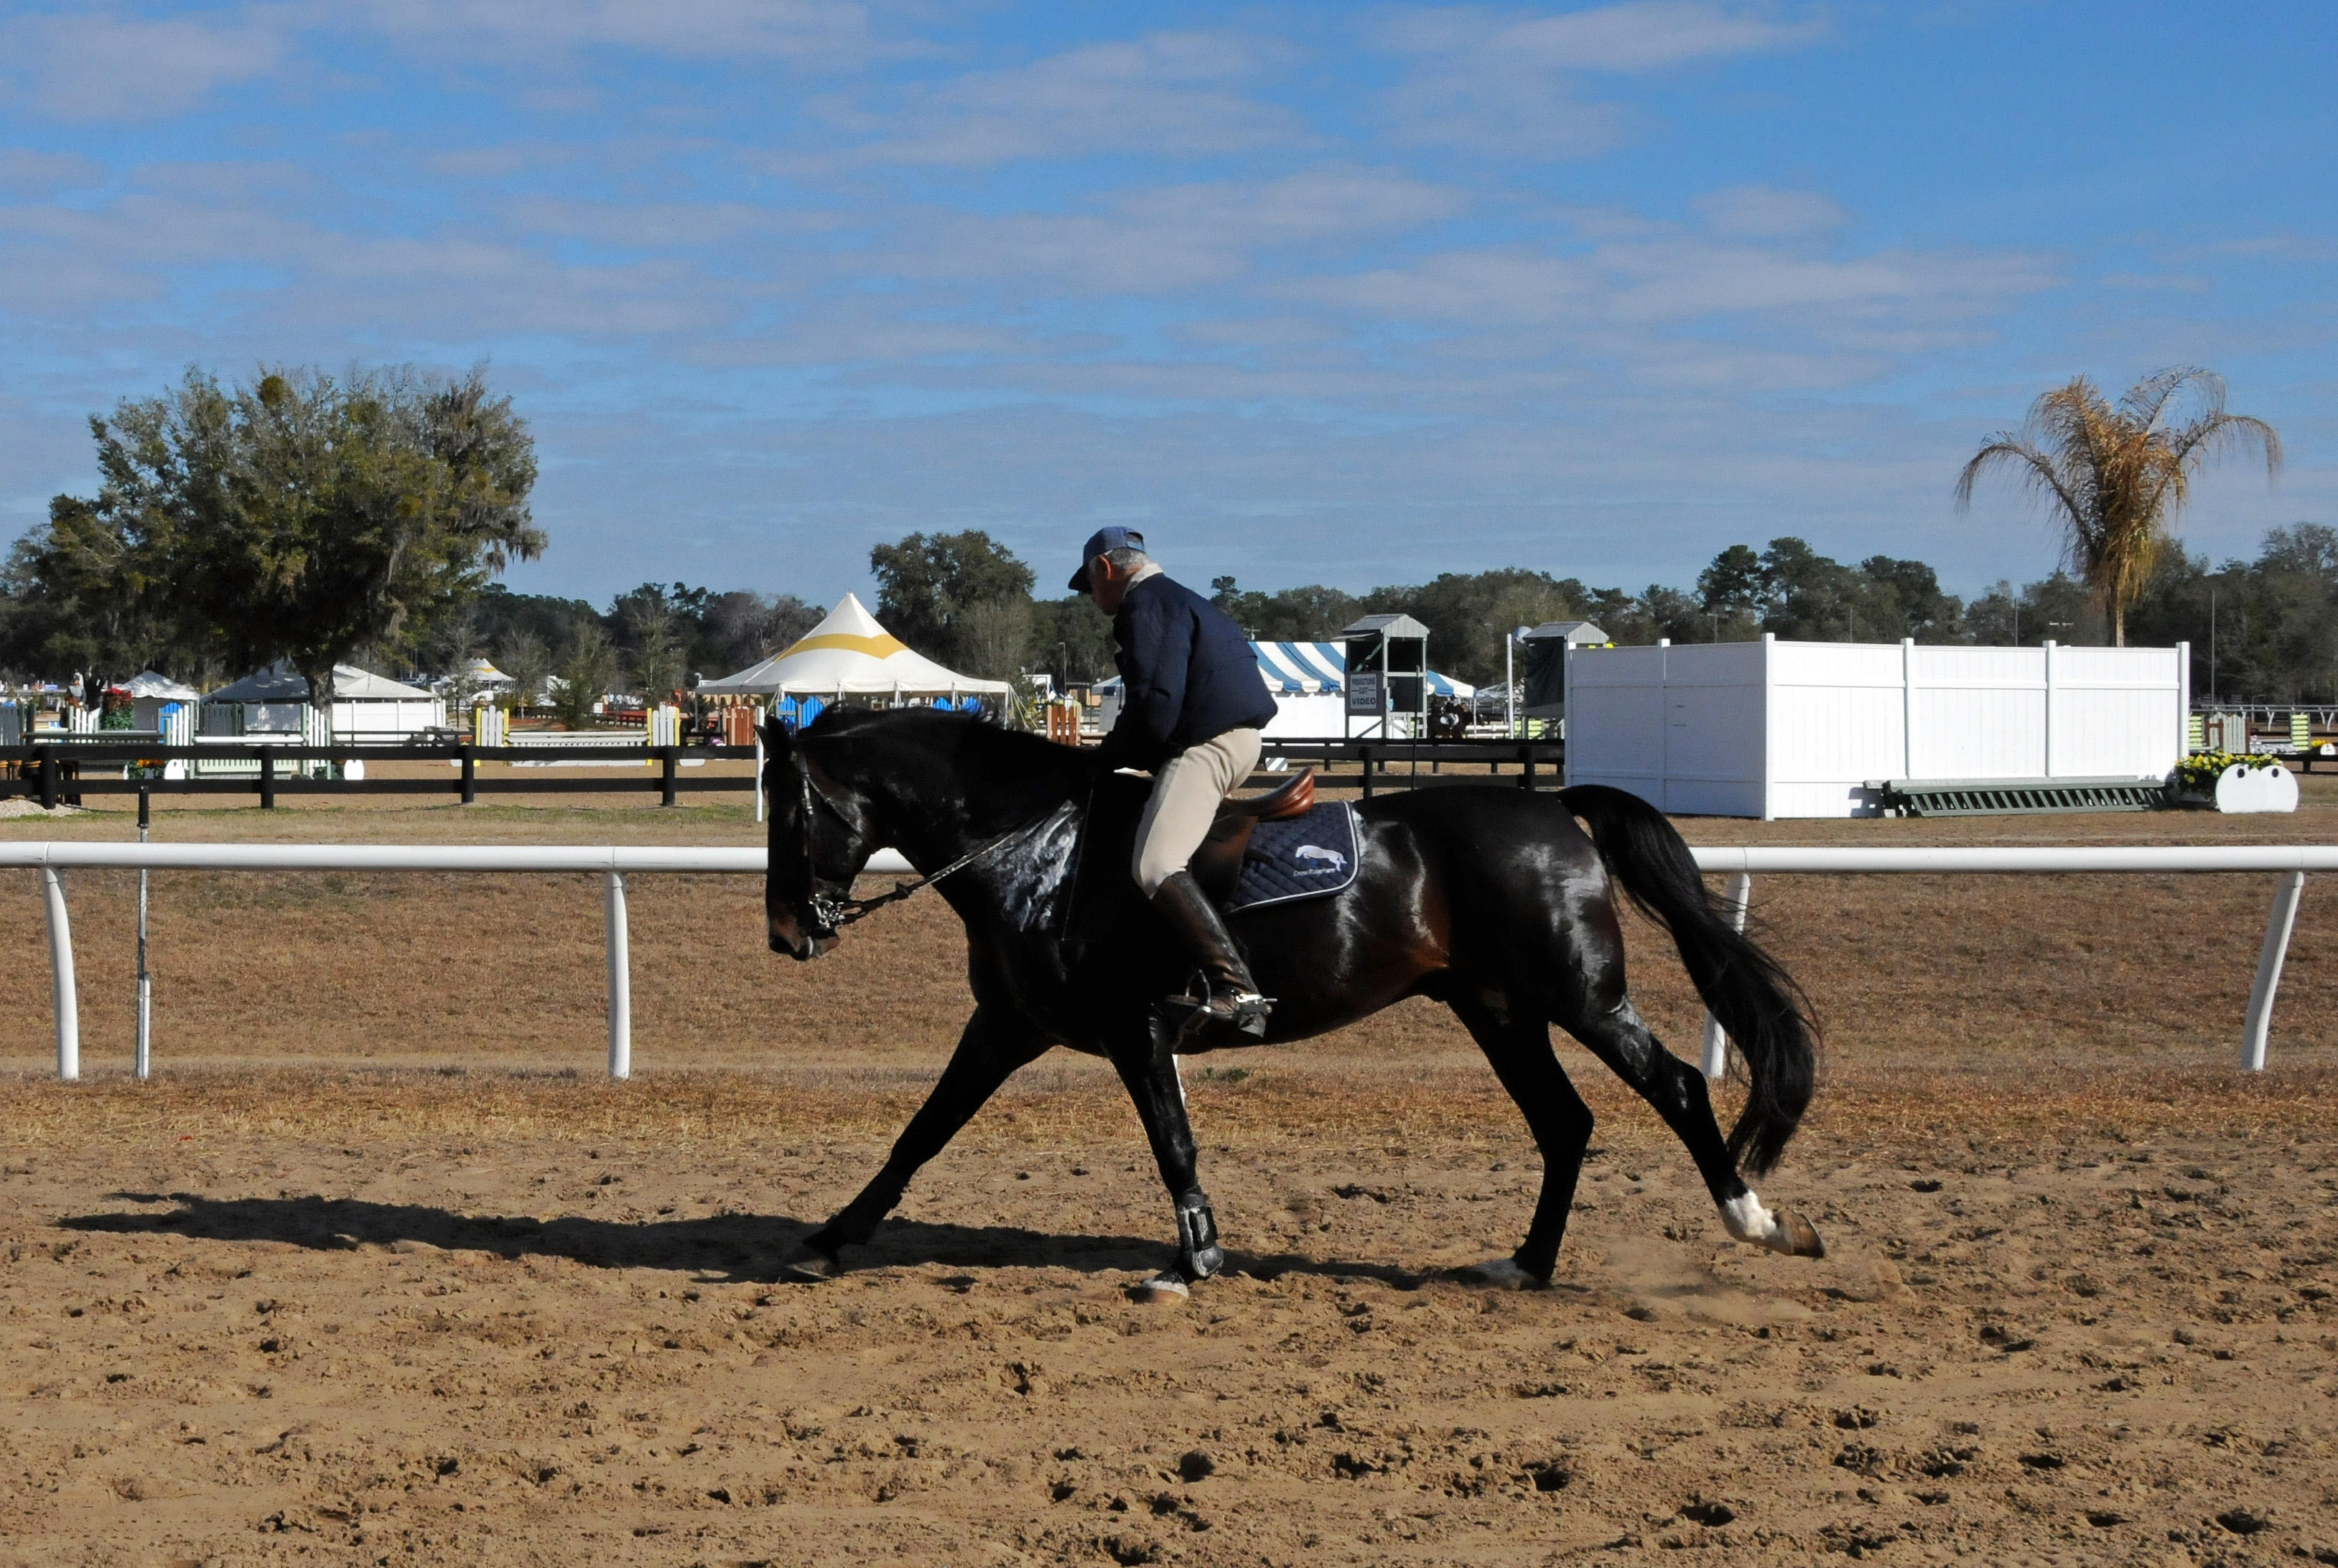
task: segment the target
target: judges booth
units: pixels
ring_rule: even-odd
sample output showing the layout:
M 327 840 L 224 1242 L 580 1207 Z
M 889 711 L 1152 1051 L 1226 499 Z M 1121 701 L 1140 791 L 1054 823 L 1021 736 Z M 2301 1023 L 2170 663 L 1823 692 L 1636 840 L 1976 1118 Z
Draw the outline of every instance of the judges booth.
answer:
M 1411 617 L 1396 612 L 1365 616 L 1342 630 L 1347 698 L 1344 733 L 1351 739 L 1376 739 L 1425 736 L 1428 697 L 1427 627 Z
M 1547 622 L 1524 633 L 1520 640 L 1525 660 L 1519 715 L 1528 720 L 1564 721 L 1566 660 L 1575 648 L 1613 646 L 1606 633 L 1591 622 L 1576 620 Z

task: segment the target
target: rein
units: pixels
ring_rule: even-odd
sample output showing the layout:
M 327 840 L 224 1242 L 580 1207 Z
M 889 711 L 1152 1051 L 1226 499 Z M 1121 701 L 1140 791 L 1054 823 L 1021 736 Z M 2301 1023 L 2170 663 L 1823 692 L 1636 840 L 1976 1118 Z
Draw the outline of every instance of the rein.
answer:
M 903 900 L 982 859 L 1035 828 L 1062 809 L 1062 804 L 1052 806 L 964 854 L 935 872 L 910 882 L 900 882 L 889 892 L 865 898 L 831 898 L 819 890 L 813 867 L 812 810 L 815 800 L 849 830 L 857 833 L 862 829 L 811 780 L 809 759 L 797 760 L 803 789 L 805 865 L 813 884 L 810 902 L 814 919 L 830 934 L 867 916 L 881 907 Z

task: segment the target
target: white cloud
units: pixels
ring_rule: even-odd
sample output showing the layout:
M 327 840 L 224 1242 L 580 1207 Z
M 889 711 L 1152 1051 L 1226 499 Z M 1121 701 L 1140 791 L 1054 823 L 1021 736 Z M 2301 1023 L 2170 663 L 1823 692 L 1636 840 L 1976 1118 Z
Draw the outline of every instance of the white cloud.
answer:
M 201 17 L 147 18 L 101 12 L 52 12 L 20 15 L 0 23 L 0 93 L 58 121 L 151 120 L 178 113 L 199 105 L 220 88 L 263 77 L 277 68 L 289 50 L 284 8 L 270 6 Z
M 2023 255 L 1900 251 L 1831 260 L 1746 244 L 1726 245 L 1685 237 L 1603 245 L 1575 254 L 1517 246 L 1439 252 L 1400 266 L 1319 278 L 1290 286 L 1290 292 L 1372 314 L 1483 326 L 1590 320 L 1681 322 L 1714 316 L 1792 313 L 1812 309 L 1856 312 L 1881 307 L 1997 303 L 2051 286 L 2056 277 L 2041 260 Z
M 506 222 L 523 233 L 588 240 L 627 250 L 693 249 L 805 233 L 832 227 L 835 220 L 816 212 L 731 201 L 591 201 L 522 196 L 510 201 L 502 211 Z
M 1644 385 L 1836 387 L 1875 377 L 1924 353 L 1970 345 L 1988 335 L 2018 301 L 2058 284 L 2058 271 L 2041 258 L 2018 253 L 1898 250 L 1815 256 L 1791 243 L 1723 242 L 1692 233 L 1649 230 L 1629 238 L 1558 249 L 1518 245 L 1439 250 L 1401 263 L 1269 284 L 1270 291 L 1346 313 L 1361 331 L 1402 325 L 1438 335 L 1439 347 L 1416 352 L 1473 357 L 1496 364 L 1598 364 Z
M 1519 66 L 1582 72 L 1636 73 L 1664 69 L 1695 61 L 1799 46 L 1824 35 L 1821 19 L 1776 20 L 1773 8 L 1720 5 L 1705 0 L 1627 0 L 1618 4 L 1536 16 L 1506 15 L 1480 7 L 1432 8 L 1396 13 L 1382 18 L 1373 31 L 1374 42 L 1391 54 L 1434 57 L 1503 57 Z
M 879 109 L 832 102 L 824 107 L 840 127 L 882 132 L 842 161 L 973 167 L 1029 158 L 1058 158 L 1134 152 L 1188 156 L 1234 152 L 1302 140 L 1303 129 L 1291 111 L 1245 95 L 1240 87 L 1288 62 L 1293 53 L 1284 44 L 1228 34 L 1164 33 L 1073 49 L 1019 67 L 967 74 L 942 85 L 905 91 Z
M 14 197 L 42 196 L 64 189 L 86 189 L 103 182 L 104 170 L 93 161 L 73 154 L 51 153 L 28 149 L 0 147 L 0 196 Z
M 355 234 L 326 227 L 259 191 L 224 175 L 172 180 L 166 170 L 147 179 L 162 191 L 131 193 L 92 211 L 48 205 L 0 208 L 0 309 L 51 321 L 76 312 L 86 328 L 120 326 L 158 301 L 176 300 L 175 318 L 219 331 L 249 313 L 280 340 L 320 330 L 362 334 L 415 331 L 438 342 L 518 331 L 558 332 L 586 339 L 725 329 L 744 308 L 736 289 L 709 287 L 700 265 L 664 258 L 605 266 L 568 261 L 526 244 L 460 234 L 416 237 Z
M 1413 74 L 1388 96 L 1395 133 L 1408 142 L 1493 151 L 1525 159 L 1584 156 L 1611 147 L 1627 132 L 1631 119 L 1615 104 L 1585 100 L 1580 77 L 1645 74 L 1710 61 L 1803 46 L 1824 35 L 1822 19 L 1781 19 L 1771 7 L 1731 6 L 1703 0 L 1629 0 L 1621 4 L 1535 16 L 1518 16 L 1472 6 L 1400 12 L 1381 18 L 1370 33 L 1379 48 L 1409 61 Z
M 776 59 L 801 62 L 848 63 L 879 52 L 869 5 L 841 0 L 359 0 L 343 13 L 391 37 L 420 44 L 459 40 L 532 60 L 580 49 L 610 48 L 687 59 Z
M 905 275 L 1003 280 L 1036 277 L 1064 280 L 1092 291 L 1166 292 L 1226 282 L 1252 273 L 1264 251 L 1323 244 L 1412 230 L 1453 216 L 1464 206 L 1460 193 L 1400 175 L 1359 172 L 1321 171 L 1272 181 L 1187 184 L 1122 194 L 1105 212 L 1071 215 L 1018 214 L 997 217 L 935 211 L 909 227 L 889 263 Z
M 1725 238 L 1765 238 L 1822 234 L 1840 229 L 1850 217 L 1835 201 L 1820 193 L 1755 186 L 1739 186 L 1715 191 L 1700 198 L 1693 204 L 1713 232 Z

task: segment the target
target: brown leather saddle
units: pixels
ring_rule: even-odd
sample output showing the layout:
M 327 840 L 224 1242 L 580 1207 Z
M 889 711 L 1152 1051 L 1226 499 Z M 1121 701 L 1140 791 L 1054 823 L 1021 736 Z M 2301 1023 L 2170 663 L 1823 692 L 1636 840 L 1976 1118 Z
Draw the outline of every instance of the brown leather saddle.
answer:
M 1195 880 L 1213 900 L 1223 905 L 1232 896 L 1240 876 L 1244 852 L 1259 822 L 1299 817 L 1311 809 L 1315 802 L 1315 773 L 1311 767 L 1265 794 L 1229 799 L 1219 808 L 1208 836 L 1188 863 Z

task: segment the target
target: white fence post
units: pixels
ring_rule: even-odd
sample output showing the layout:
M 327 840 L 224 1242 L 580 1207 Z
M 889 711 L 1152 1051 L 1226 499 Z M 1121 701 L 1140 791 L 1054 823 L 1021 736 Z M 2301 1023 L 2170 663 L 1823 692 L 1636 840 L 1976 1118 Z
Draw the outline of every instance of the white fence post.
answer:
M 133 1078 L 143 1083 L 151 1076 L 152 986 L 147 959 L 149 920 L 149 870 L 142 867 L 139 872 L 136 951 L 136 1031 L 133 1055 Z M 150 828 L 146 820 L 151 809 L 151 793 L 142 789 L 139 842 L 148 843 Z
M 77 991 L 69 918 L 61 879 L 54 867 L 41 867 L 53 966 L 57 1075 L 61 1081 L 73 1082 L 80 1078 Z
M 1902 638 L 1901 655 L 1903 741 L 1902 751 L 1903 768 L 1901 777 L 1912 779 L 1917 777 L 1915 766 L 1915 733 L 1916 715 L 1914 666 L 1916 643 L 1912 638 Z
M 2040 643 L 2043 661 L 2044 755 L 2044 777 L 2051 779 L 2057 776 L 2057 761 L 2055 729 L 2057 715 L 2056 689 L 2056 663 L 2057 645 L 2053 639 L 2046 639 Z
M 765 760 L 763 720 L 759 720 L 755 728 L 755 747 L 754 820 L 758 825 L 765 821 L 766 807 L 764 781 Z
M 629 940 L 624 877 L 622 872 L 608 872 L 606 901 L 608 984 L 608 1073 L 613 1080 L 629 1080 L 631 1071 Z
M 1727 1036 L 1718 1020 L 1708 1010 L 1704 1022 L 1702 1071 L 1708 1081 L 1718 1081 L 1724 1076 L 1726 1065 Z M 1725 897 L 1733 926 L 1742 935 L 1745 926 L 1750 897 L 1750 874 L 1740 872 L 1732 877 Z
M 2306 874 L 2300 871 L 2288 874 L 2278 887 L 2262 948 L 2245 1025 L 2241 1066 L 2248 1072 L 2263 1071 L 2266 1067 L 2270 1018 Z

